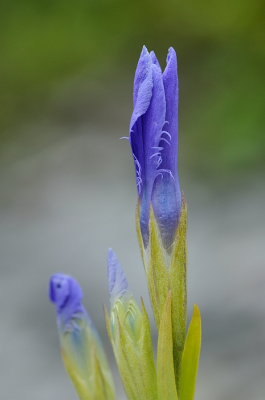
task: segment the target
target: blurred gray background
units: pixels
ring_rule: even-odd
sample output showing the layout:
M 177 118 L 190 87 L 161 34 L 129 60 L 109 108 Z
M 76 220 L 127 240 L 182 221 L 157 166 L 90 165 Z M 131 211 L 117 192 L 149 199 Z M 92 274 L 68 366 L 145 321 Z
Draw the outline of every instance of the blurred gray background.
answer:
M 179 171 L 181 187 L 189 203 L 188 236 L 188 313 L 190 318 L 194 301 L 200 307 L 202 318 L 202 346 L 195 400 L 265 400 L 265 214 L 264 210 L 265 124 L 265 45 L 264 2 L 260 0 L 202 2 L 149 0 L 59 0 L 51 1 L 29 0 L 8 2 L 2 0 L 0 19 L 0 185 L 0 400 L 56 399 L 75 400 L 77 396 L 63 368 L 58 343 L 54 308 L 48 301 L 47 288 L 50 274 L 59 271 L 71 274 L 82 284 L 85 304 L 101 335 L 114 372 L 119 400 L 125 397 L 105 331 L 102 304 L 109 304 L 106 264 L 107 250 L 112 247 L 121 262 L 132 290 L 137 300 L 143 297 L 149 311 L 155 347 L 156 335 L 143 268 L 137 243 L 134 220 L 136 193 L 133 163 L 128 142 L 119 138 L 127 135 L 132 106 L 132 87 L 135 67 L 143 44 L 155 50 L 163 68 L 168 47 L 174 46 L 178 55 L 180 89 L 179 130 Z

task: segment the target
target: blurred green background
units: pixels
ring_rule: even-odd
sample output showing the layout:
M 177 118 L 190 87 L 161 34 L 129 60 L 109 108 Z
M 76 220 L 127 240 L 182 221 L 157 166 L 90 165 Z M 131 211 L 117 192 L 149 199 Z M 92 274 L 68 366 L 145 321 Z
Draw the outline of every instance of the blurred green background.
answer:
M 264 343 L 265 263 L 264 245 L 265 241 L 264 184 L 265 158 L 265 1 L 259 0 L 0 0 L 0 267 L 0 314 L 2 318 L 0 348 L 1 396 L 4 400 L 53 399 L 74 399 L 75 394 L 62 366 L 57 338 L 54 311 L 46 296 L 49 274 L 59 271 L 72 274 L 83 286 L 85 304 L 112 356 L 105 330 L 101 304 L 109 302 L 106 267 L 107 248 L 111 245 L 120 260 L 135 298 L 139 300 L 141 295 L 148 307 L 148 293 L 136 237 L 134 217 L 136 200 L 134 169 L 128 141 L 118 139 L 127 135 L 132 111 L 132 89 L 135 69 L 143 45 L 156 52 L 161 65 L 165 67 L 168 47 L 174 46 L 178 56 L 180 95 L 179 120 L 179 169 L 181 186 L 189 203 L 188 240 L 188 309 L 196 301 L 202 312 L 203 340 L 196 398 L 200 400 L 264 400 L 265 347 Z M 115 379 L 120 399 L 124 398 L 116 371 Z
M 131 96 L 134 70 L 143 44 L 150 50 L 154 49 L 163 67 L 168 47 L 173 46 L 178 54 L 180 89 L 180 103 L 179 116 L 181 153 L 180 161 L 187 169 L 213 180 L 230 177 L 242 172 L 265 168 L 265 114 L 264 110 L 265 98 L 265 3 L 261 0 L 186 1 L 182 0 L 25 0 L 2 1 L 0 18 L 0 142 L 2 150 L 20 141 L 22 147 L 34 149 L 52 139 L 42 138 L 38 131 L 29 135 L 24 127 L 41 120 L 62 126 L 87 122 L 111 124 L 123 124 L 126 134 L 132 106 Z

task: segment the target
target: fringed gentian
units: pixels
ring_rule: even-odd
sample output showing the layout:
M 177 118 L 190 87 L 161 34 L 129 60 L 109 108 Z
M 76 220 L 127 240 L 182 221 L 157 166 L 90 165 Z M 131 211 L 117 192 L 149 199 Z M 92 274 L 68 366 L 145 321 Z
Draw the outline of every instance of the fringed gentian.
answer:
M 143 302 L 140 310 L 130 290 L 124 273 L 113 251 L 110 249 L 108 255 L 108 269 L 110 300 L 110 317 L 104 307 L 107 332 L 112 346 L 123 384 L 128 400 L 194 400 L 197 370 L 199 361 L 201 337 L 201 324 L 199 308 L 194 304 L 194 311 L 186 337 L 186 241 L 187 207 L 179 186 L 177 161 L 178 143 L 178 84 L 176 55 L 173 47 L 169 49 L 166 68 L 163 73 L 154 52 L 149 53 L 144 46 L 137 66 L 134 83 L 134 108 L 130 125 L 130 142 L 135 165 L 138 200 L 136 215 L 136 224 L 139 243 L 148 283 L 150 298 L 158 331 L 157 358 L 157 372 L 155 368 L 149 320 Z M 63 361 L 81 400 L 115 400 L 115 392 L 112 378 L 100 340 L 95 328 L 83 306 L 81 288 L 72 277 L 62 274 L 54 274 L 50 280 L 50 300 L 55 304 L 57 315 L 57 322 Z
M 139 198 L 140 220 L 140 226 L 144 247 L 148 247 L 149 239 L 149 230 L 150 208 L 151 204 L 159 228 L 164 247 L 169 249 L 174 240 L 181 213 L 181 195 L 178 176 L 177 154 L 178 150 L 178 89 L 177 62 L 175 50 L 170 47 L 167 59 L 167 65 L 163 74 L 154 52 L 149 53 L 144 46 L 139 60 L 135 74 L 133 98 L 134 102 L 134 108 L 130 124 L 130 141 L 135 165 L 137 190 Z
M 93 324 L 82 303 L 82 291 L 76 280 L 70 276 L 59 273 L 50 277 L 49 292 L 50 299 L 55 305 L 57 316 L 57 324 L 62 356 L 67 371 L 74 385 L 81 400 L 114 400 L 116 399 L 112 376 L 107 361 L 99 336 Z
M 153 354 L 149 321 L 143 302 L 142 303 L 142 313 L 140 310 L 130 290 L 124 273 L 113 251 L 110 249 L 108 255 L 108 265 L 109 287 L 111 307 L 109 317 L 105 307 L 104 309 L 107 329 L 126 394 L 129 400 L 157 400 L 157 393 L 156 374 Z
M 186 327 L 186 224 L 187 209 L 184 198 L 181 194 L 178 176 L 178 83 L 176 54 L 173 48 L 169 49 L 166 68 L 163 73 L 154 52 L 149 53 L 144 46 L 136 70 L 134 82 L 134 107 L 130 124 L 130 141 L 135 167 L 138 196 L 138 204 L 136 214 L 136 223 L 139 243 L 147 278 L 151 302 L 158 331 L 163 310 L 169 291 L 171 289 L 172 328 L 175 370 L 178 393 L 179 388 L 181 359 L 185 341 Z

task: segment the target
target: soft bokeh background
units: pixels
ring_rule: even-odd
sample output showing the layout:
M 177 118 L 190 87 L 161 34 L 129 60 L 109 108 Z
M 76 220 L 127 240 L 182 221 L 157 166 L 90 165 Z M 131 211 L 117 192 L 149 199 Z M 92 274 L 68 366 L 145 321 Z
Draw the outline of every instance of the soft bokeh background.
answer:
M 8 1 L 2 0 L 0 18 L 0 310 L 1 319 L 0 340 L 0 399 L 11 400 L 18 398 L 22 400 L 77 399 L 61 363 L 53 308 L 47 298 L 47 285 L 50 273 L 60 271 L 73 274 L 82 284 L 87 308 L 102 336 L 113 367 L 119 399 L 125 399 L 105 331 L 101 302 L 109 303 L 106 270 L 106 256 L 109 245 L 113 248 L 121 262 L 136 298 L 142 296 L 150 309 L 144 274 L 137 245 L 134 223 L 136 196 L 133 164 L 128 142 L 119 138 L 127 135 L 132 105 L 132 84 L 135 67 L 143 44 L 155 51 L 164 68 L 168 46 L 173 46 L 178 54 L 180 89 L 179 123 L 180 127 L 179 156 L 180 182 L 189 202 L 188 243 L 189 247 L 188 302 L 189 317 L 195 300 L 201 309 L 203 328 L 202 350 L 197 385 L 196 400 L 263 400 L 265 391 L 265 214 L 264 209 L 265 135 L 265 3 L 261 0 L 210 1 L 154 0 L 38 0 Z M 151 316 L 155 342 L 156 336 Z

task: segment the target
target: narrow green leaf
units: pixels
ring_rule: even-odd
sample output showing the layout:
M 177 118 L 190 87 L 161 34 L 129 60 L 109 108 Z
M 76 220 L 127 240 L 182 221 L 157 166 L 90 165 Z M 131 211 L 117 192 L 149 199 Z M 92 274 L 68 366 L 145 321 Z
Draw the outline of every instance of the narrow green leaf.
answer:
M 165 252 L 163 249 L 162 241 L 156 223 L 152 207 L 150 207 L 150 233 L 149 244 L 146 250 L 144 247 L 141 233 L 140 222 L 139 200 L 138 200 L 136 211 L 136 227 L 139 245 L 144 266 L 146 274 L 152 308 L 157 329 L 159 329 L 160 320 L 166 298 L 168 293 L 169 287 L 168 274 L 166 262 Z
M 85 325 L 83 320 L 79 325 L 80 329 L 78 337 L 72 336 L 70 332 L 65 332 L 61 339 L 61 347 L 62 357 L 67 371 L 81 400 L 92 400 L 96 398 L 99 400 L 116 400 L 114 385 L 111 372 L 99 337 L 96 331 L 89 325 Z M 79 347 L 81 342 L 82 347 Z
M 109 379 L 107 379 L 109 374 L 108 373 L 102 364 L 99 358 L 95 347 L 92 348 L 93 357 L 93 361 L 94 383 L 94 397 L 98 400 L 115 400 L 116 398 L 115 394 L 110 384 L 109 383 Z M 103 371 L 103 367 L 104 369 L 104 374 L 102 373 Z
M 148 262 L 147 279 L 151 303 L 153 311 L 157 329 L 159 331 L 160 320 L 164 307 L 165 302 L 168 294 L 169 288 L 169 277 L 167 267 L 167 257 L 166 257 L 161 238 L 155 219 L 152 207 L 150 207 L 150 235 L 149 244 L 150 250 Z
M 174 369 L 173 354 L 172 330 L 171 321 L 171 291 L 169 291 L 164 307 L 160 322 L 158 341 L 157 358 L 157 378 L 158 396 L 158 400 L 176 400 L 178 399 L 175 381 Z
M 121 366 L 121 363 L 126 359 L 126 355 L 127 354 L 122 351 L 120 355 L 120 351 L 119 353 L 120 346 L 118 347 L 114 342 L 111 331 L 111 325 L 109 316 L 107 311 L 105 305 L 103 305 L 104 314 L 106 323 L 106 327 L 110 342 L 111 342 L 117 365 L 119 369 L 124 388 L 128 399 L 134 399 L 134 396 L 133 385 L 130 384 L 130 374 L 129 377 L 126 373 L 127 368 L 126 367 L 124 373 L 120 370 Z M 119 344 L 121 335 L 120 328 L 120 323 L 118 319 L 117 321 L 118 325 L 118 329 L 117 334 L 118 336 L 117 341 Z M 135 399 L 136 400 L 136 396 Z
M 185 201 L 184 195 L 182 195 L 182 204 L 181 215 L 172 251 L 170 273 L 169 275 L 170 279 L 170 288 L 172 292 L 172 319 L 173 341 L 173 346 L 174 366 L 178 395 L 180 390 L 180 378 L 182 354 L 184 348 L 186 333 L 187 303 L 186 272 L 186 255 L 187 251 L 186 240 L 187 214 L 187 205 Z
M 145 400 L 145 395 L 143 383 L 143 377 L 139 365 L 139 361 L 134 344 L 129 335 L 124 328 L 117 314 L 117 337 L 115 341 L 115 356 L 119 371 L 126 394 L 129 400 Z
M 146 400 L 157 400 L 157 382 L 155 366 L 152 344 L 151 333 L 148 315 L 145 308 L 144 304 L 143 299 L 141 299 L 142 319 L 142 324 L 140 342 L 140 349 L 139 353 L 141 370 L 144 377 L 144 381 L 146 397 Z
M 110 320 L 105 304 L 103 304 L 103 309 L 105 320 L 107 333 L 110 341 L 112 345 L 112 340 L 111 329 Z
M 139 246 L 145 270 L 145 271 L 147 275 L 147 269 L 148 265 L 146 263 L 145 256 L 145 252 L 142 238 L 140 224 L 140 212 L 139 197 L 138 199 L 136 209 L 136 216 L 135 214 L 136 220 L 136 229 Z
M 61 350 L 63 362 L 64 362 L 65 368 L 69 375 L 78 394 L 79 399 L 82 400 L 93 400 L 93 396 L 91 392 L 91 390 L 89 390 L 87 382 L 79 375 L 73 365 L 68 359 L 65 354 L 63 350 Z
M 199 309 L 195 303 L 192 318 L 189 327 L 186 339 L 183 354 L 182 356 L 181 371 L 180 400 L 193 400 L 195 392 L 197 370 L 198 368 L 200 352 L 201 342 L 201 318 Z

